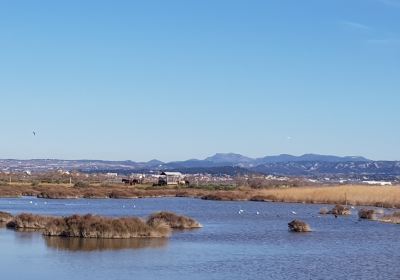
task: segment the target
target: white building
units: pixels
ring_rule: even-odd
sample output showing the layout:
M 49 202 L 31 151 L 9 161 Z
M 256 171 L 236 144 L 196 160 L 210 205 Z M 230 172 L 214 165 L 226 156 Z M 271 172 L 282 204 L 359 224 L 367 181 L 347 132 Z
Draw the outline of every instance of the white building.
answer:
M 159 178 L 159 184 L 162 185 L 177 185 L 184 180 L 184 176 L 182 173 L 178 172 L 161 172 Z

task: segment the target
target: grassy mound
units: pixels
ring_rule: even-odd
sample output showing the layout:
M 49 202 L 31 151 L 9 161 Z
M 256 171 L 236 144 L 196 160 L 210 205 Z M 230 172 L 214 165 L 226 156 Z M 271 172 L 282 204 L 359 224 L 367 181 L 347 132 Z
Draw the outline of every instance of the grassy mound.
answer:
M 329 211 L 328 212 L 327 214 L 338 215 L 351 215 L 351 211 L 348 207 L 341 205 L 337 205 Z
M 199 228 L 203 226 L 195 220 L 191 218 L 184 216 L 178 215 L 171 212 L 160 212 L 158 213 L 153 214 L 147 219 L 147 224 L 153 226 L 162 223 L 164 223 L 170 226 L 171 228 L 176 229 L 186 229 Z
M 376 218 L 376 211 L 373 209 L 360 209 L 358 213 L 359 218 L 362 219 L 375 220 Z
M 160 223 L 151 225 L 136 217 L 112 218 L 90 215 L 90 214 L 84 216 L 74 215 L 69 217 L 53 218 L 46 226 L 44 233 L 44 235 L 51 236 L 76 237 L 87 238 L 125 238 L 148 237 L 168 237 L 171 231 L 169 225 Z
M 303 221 L 298 220 L 294 220 L 289 223 L 288 222 L 288 227 L 290 231 L 295 232 L 310 232 L 311 230 L 310 226 L 305 222 Z
M 89 214 L 84 216 L 74 215 L 67 217 L 49 217 L 23 213 L 14 217 L 3 214 L 8 220 L 7 227 L 19 230 L 25 229 L 42 230 L 44 235 L 49 236 L 74 237 L 85 238 L 113 238 L 118 239 L 127 238 L 150 237 L 169 237 L 172 229 L 188 229 L 201 227 L 200 223 L 191 218 L 174 214 L 170 212 L 159 212 L 152 215 L 146 220 L 135 217 L 127 217 L 115 218 L 98 216 Z

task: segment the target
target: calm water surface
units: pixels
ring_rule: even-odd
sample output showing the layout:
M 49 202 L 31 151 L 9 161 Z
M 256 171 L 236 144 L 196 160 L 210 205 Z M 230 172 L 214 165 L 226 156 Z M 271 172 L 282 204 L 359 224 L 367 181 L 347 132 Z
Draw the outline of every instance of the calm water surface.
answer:
M 0 259 L 1 279 L 75 279 L 198 279 L 400 279 L 400 226 L 366 221 L 358 221 L 355 210 L 353 216 L 336 218 L 330 216 L 319 217 L 317 213 L 322 206 L 316 205 L 252 202 L 228 202 L 208 201 L 186 198 L 171 198 L 116 200 L 112 199 L 104 200 L 49 200 L 27 197 L 16 199 L 0 199 L 0 211 L 6 211 L 14 214 L 25 212 L 52 215 L 63 215 L 92 213 L 110 216 L 120 216 L 135 215 L 144 217 L 156 211 L 167 210 L 194 217 L 204 225 L 203 229 L 181 232 L 175 232 L 170 239 L 93 240 L 53 238 L 46 238 L 38 233 L 20 232 L 0 228 Z M 303 219 L 312 226 L 313 233 L 295 234 L 287 231 L 287 223 L 295 218 Z M 237 213 L 240 209 L 244 210 L 243 214 Z M 293 215 L 290 211 L 295 211 L 298 215 Z

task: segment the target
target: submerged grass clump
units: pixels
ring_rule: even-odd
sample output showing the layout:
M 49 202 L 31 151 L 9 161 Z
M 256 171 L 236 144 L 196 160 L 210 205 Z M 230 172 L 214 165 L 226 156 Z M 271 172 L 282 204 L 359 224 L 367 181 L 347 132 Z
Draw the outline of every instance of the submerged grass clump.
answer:
M 156 225 L 162 223 L 164 223 L 170 226 L 171 228 L 176 229 L 186 229 L 199 228 L 203 226 L 195 220 L 189 217 L 178 215 L 171 212 L 159 212 L 153 214 L 148 218 L 147 223 L 149 225 Z
M 328 208 L 324 207 L 320 209 L 319 214 L 323 215 L 327 215 L 329 212 Z
M 380 221 L 388 223 L 399 224 L 400 224 L 400 211 L 397 211 L 391 214 L 384 215 L 380 220 Z
M 300 220 L 294 220 L 289 223 L 288 222 L 288 227 L 290 231 L 295 232 L 310 232 L 311 230 L 310 226 L 305 222 Z
M 375 220 L 376 218 L 376 211 L 373 209 L 367 209 L 363 208 L 365 209 L 360 209 L 358 213 L 358 217 L 361 219 Z
M 341 205 L 335 205 L 331 210 L 327 212 L 327 214 L 338 215 L 351 215 L 351 211 L 348 207 Z

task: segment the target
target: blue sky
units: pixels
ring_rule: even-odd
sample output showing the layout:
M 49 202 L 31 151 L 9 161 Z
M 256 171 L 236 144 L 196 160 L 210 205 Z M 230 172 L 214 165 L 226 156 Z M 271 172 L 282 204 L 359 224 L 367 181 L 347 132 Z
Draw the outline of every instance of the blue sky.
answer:
M 400 111 L 400 0 L 303 0 L 239 1 L 233 0 L 187 1 L 14 1 L 0 0 L 0 158 L 42 158 L 134 160 L 149 160 L 155 158 L 166 161 L 205 157 L 216 152 L 235 152 L 254 157 L 284 153 L 296 154 L 313 153 L 344 155 L 361 155 L 374 159 L 400 160 Z

